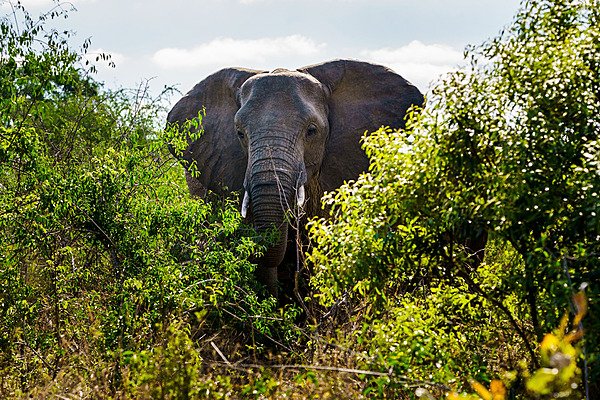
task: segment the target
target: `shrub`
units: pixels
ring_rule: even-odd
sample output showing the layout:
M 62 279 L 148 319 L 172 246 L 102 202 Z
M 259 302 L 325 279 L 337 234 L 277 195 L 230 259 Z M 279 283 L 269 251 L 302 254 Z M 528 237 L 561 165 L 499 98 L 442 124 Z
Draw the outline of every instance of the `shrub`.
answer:
M 210 202 L 190 198 L 185 187 L 183 170 L 167 151 L 167 143 L 182 143 L 176 132 L 164 131 L 157 125 L 168 90 L 157 99 L 149 97 L 143 85 L 132 96 L 125 90 L 110 92 L 94 81 L 82 64 L 82 56 L 70 49 L 69 38 L 45 27 L 45 22 L 66 12 L 60 6 L 37 21 L 17 2 L 15 18 L 21 18 L 19 30 L 8 17 L 0 21 L 2 48 L 0 63 L 0 205 L 0 368 L 3 377 L 0 386 L 2 396 L 69 394 L 71 386 L 91 381 L 113 394 L 123 390 L 125 371 L 129 382 L 144 382 L 143 376 L 133 377 L 126 360 L 154 352 L 169 368 L 180 360 L 179 349 L 158 345 L 165 329 L 177 344 L 191 346 L 192 341 L 209 334 L 217 344 L 220 336 L 234 335 L 242 346 L 233 353 L 235 357 L 263 354 L 269 346 L 285 345 L 297 337 L 292 322 L 298 311 L 293 306 L 281 309 L 255 280 L 250 256 L 261 252 L 265 242 L 243 223 L 232 199 Z M 181 383 L 179 376 L 160 375 L 162 395 L 169 397 Z
M 435 298 L 440 278 L 449 291 L 458 290 L 464 297 L 475 295 L 480 303 L 496 298 L 492 311 L 497 315 L 510 313 L 515 334 L 530 344 L 542 339 L 542 334 L 556 325 L 572 294 L 584 282 L 589 282 L 590 314 L 586 335 L 591 382 L 598 381 L 598 277 L 600 241 L 600 173 L 598 136 L 600 99 L 599 3 L 595 0 L 575 1 L 527 1 L 513 22 L 498 37 L 469 51 L 470 68 L 449 75 L 432 89 L 425 110 L 410 117 L 405 131 L 395 132 L 385 128 L 365 138 L 365 148 L 371 159 L 371 171 L 323 198 L 333 217 L 312 222 L 312 238 L 316 246 L 310 256 L 317 272 L 312 280 L 323 302 L 332 303 L 347 290 L 381 302 L 377 312 L 389 312 L 387 299 L 401 294 L 403 303 L 423 304 L 413 292 L 418 289 Z M 487 235 L 493 236 L 497 245 L 513 247 L 524 267 L 509 266 L 508 284 L 501 283 L 489 293 L 478 280 L 481 258 L 476 253 Z M 511 310 L 515 303 L 528 306 L 524 313 Z M 532 366 L 537 363 L 537 357 L 531 357 Z

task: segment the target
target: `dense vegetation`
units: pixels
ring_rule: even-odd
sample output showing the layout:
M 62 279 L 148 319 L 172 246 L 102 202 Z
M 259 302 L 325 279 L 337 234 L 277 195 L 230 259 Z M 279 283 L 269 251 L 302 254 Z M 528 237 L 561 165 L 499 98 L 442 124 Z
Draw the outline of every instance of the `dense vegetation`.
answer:
M 583 398 L 597 393 L 600 379 L 600 200 L 600 3 L 596 0 L 565 1 L 531 0 L 497 38 L 468 50 L 468 67 L 441 80 L 429 96 L 426 108 L 411 116 L 405 132 L 382 129 L 364 140 L 373 163 L 369 172 L 323 199 L 333 217 L 310 222 L 311 247 L 307 267 L 312 270 L 311 288 L 302 310 L 296 305 L 279 306 L 254 279 L 252 256 L 263 251 L 266 241 L 242 223 L 234 199 L 199 200 L 188 196 L 181 168 L 166 149 L 186 144 L 179 133 L 163 129 L 164 108 L 171 89 L 152 99 L 143 84 L 136 90 L 109 91 L 94 79 L 86 42 L 75 51 L 69 33 L 52 30 L 52 19 L 70 13 L 61 5 L 35 19 L 17 2 L 8 2 L 15 10 L 0 19 L 0 398 L 37 398 L 441 398 L 446 392 L 455 398 Z
M 534 344 L 558 324 L 571 299 L 571 293 L 587 285 L 591 314 L 587 321 L 588 371 L 593 382 L 600 379 L 598 360 L 600 332 L 599 306 L 600 230 L 600 142 L 600 4 L 596 1 L 528 1 L 516 20 L 498 38 L 470 51 L 470 69 L 452 74 L 435 88 L 425 110 L 411 120 L 406 132 L 380 131 L 365 139 L 365 147 L 372 160 L 370 173 L 325 198 L 335 218 L 315 223 L 312 234 L 317 246 L 311 255 L 318 271 L 313 280 L 323 301 L 330 303 L 348 289 L 383 304 L 374 324 L 382 324 L 369 336 L 378 355 L 393 364 L 400 355 L 397 347 L 406 342 L 428 349 L 423 374 L 430 373 L 430 363 L 438 361 L 454 375 L 460 371 L 485 380 L 490 375 L 483 360 L 498 356 L 506 362 L 514 350 L 536 367 Z M 421 325 L 428 326 L 422 338 L 397 330 L 412 324 L 415 332 Z M 484 263 L 475 253 L 484 238 L 488 239 Z M 470 356 L 466 359 L 457 343 L 471 343 Z M 401 372 L 416 366 L 404 362 L 398 366 Z M 491 343 L 508 336 L 502 349 Z M 409 316 L 405 315 L 407 307 L 414 307 Z M 384 348 L 394 342 L 394 351 Z

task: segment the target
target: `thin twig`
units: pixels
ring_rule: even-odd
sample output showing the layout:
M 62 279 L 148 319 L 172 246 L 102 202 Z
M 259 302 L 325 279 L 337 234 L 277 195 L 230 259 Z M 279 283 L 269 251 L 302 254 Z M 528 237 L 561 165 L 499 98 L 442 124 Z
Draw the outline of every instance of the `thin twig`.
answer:
M 21 343 L 26 345 L 40 360 L 46 367 L 47 368 L 54 373 L 55 369 L 29 344 L 26 340 L 22 340 Z
M 210 343 L 213 348 L 226 364 L 231 365 L 231 364 L 221 351 L 213 341 L 210 342 Z
M 447 391 L 452 390 L 448 386 L 438 383 L 430 381 L 413 379 L 403 375 L 394 374 L 392 369 L 387 372 L 383 372 L 349 368 L 317 365 L 297 364 L 277 364 L 271 365 L 249 364 L 225 364 L 218 362 L 207 362 L 215 366 L 225 367 L 245 371 L 249 369 L 262 369 L 299 370 L 297 369 L 304 370 L 327 371 L 332 372 L 383 377 L 388 377 L 397 381 L 406 383 L 412 385 L 425 385 L 437 387 Z

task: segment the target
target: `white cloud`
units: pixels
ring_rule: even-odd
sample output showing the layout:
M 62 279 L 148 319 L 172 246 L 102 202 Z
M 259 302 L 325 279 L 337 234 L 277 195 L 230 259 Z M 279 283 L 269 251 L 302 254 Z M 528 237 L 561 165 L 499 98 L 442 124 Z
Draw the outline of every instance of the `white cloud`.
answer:
M 190 68 L 204 66 L 255 64 L 263 64 L 275 59 L 279 60 L 296 56 L 312 56 L 318 54 L 326 45 L 317 43 L 310 39 L 300 35 L 292 35 L 283 37 L 240 40 L 229 38 L 218 38 L 190 49 L 178 48 L 165 48 L 157 51 L 152 57 L 153 62 L 165 69 Z
M 441 75 L 458 69 L 463 60 L 463 52 L 450 46 L 439 44 L 425 44 L 419 41 L 413 41 L 408 44 L 399 48 L 384 48 L 373 50 L 365 50 L 361 52 L 361 56 L 366 60 L 388 66 L 403 76 L 417 86 L 422 90 L 426 90 L 431 82 L 436 79 Z
M 128 58 L 123 54 L 118 52 L 106 50 L 102 48 L 98 48 L 96 49 L 90 50 L 87 54 L 93 57 L 94 57 L 101 54 L 109 55 L 110 56 L 112 61 L 118 64 L 125 61 Z

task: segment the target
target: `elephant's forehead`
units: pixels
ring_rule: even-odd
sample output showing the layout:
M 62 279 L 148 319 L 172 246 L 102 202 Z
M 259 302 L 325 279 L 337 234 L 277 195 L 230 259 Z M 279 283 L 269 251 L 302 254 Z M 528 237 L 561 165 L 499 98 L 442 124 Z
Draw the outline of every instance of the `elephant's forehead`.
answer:
M 294 71 L 282 70 L 276 70 L 270 73 L 259 74 L 247 80 L 241 87 L 241 94 L 242 100 L 246 100 L 250 99 L 267 101 L 271 100 L 280 101 L 285 98 L 294 99 L 301 99 L 309 101 L 316 101 L 322 99 L 324 94 L 320 83 L 313 77 L 307 74 Z

